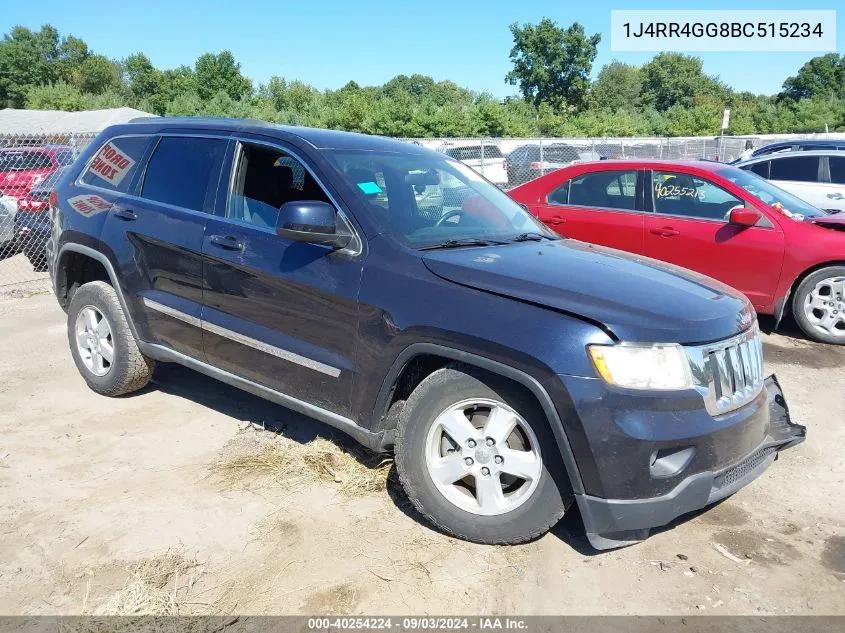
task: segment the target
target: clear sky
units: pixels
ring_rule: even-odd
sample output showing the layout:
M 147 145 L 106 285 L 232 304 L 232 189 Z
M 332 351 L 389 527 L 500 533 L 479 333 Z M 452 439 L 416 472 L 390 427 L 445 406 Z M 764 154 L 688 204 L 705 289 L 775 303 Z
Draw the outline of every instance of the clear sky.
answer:
M 610 9 L 706 9 L 837 9 L 837 50 L 843 51 L 845 4 L 825 0 L 712 1 L 696 5 L 665 1 L 543 0 L 419 0 L 415 1 L 395 0 L 280 0 L 178 1 L 145 0 L 138 2 L 43 0 L 34 1 L 6 0 L 0 14 L 0 33 L 18 23 L 34 29 L 45 23 L 53 24 L 62 35 L 73 34 L 84 39 L 94 51 L 117 59 L 142 50 L 160 68 L 191 65 L 201 53 L 230 49 L 241 64 L 243 73 L 259 83 L 273 75 L 302 80 L 319 88 L 338 88 L 351 79 L 362 85 L 379 84 L 398 74 L 423 73 L 499 97 L 517 93 L 517 89 L 504 83 L 512 40 L 508 27 L 512 23 L 536 22 L 547 16 L 565 27 L 574 21 L 582 22 L 588 33 L 600 32 L 603 36 L 593 74 L 614 58 L 640 65 L 654 53 L 615 53 L 610 50 Z M 779 91 L 784 79 L 817 53 L 718 53 L 699 53 L 706 73 L 718 75 L 734 89 L 771 94 Z

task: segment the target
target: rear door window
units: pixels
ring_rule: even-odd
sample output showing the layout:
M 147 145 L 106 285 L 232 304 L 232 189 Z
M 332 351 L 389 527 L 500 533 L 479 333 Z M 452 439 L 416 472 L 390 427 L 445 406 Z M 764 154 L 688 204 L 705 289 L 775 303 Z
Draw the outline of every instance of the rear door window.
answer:
M 770 179 L 774 180 L 808 182 L 819 182 L 819 168 L 820 158 L 816 156 L 804 156 L 802 157 L 781 157 L 772 159 L 770 171 Z
M 214 197 L 227 144 L 225 139 L 193 137 L 162 137 L 151 157 L 144 176 L 141 196 L 152 201 L 168 204 L 196 211 L 212 213 Z
M 151 137 L 147 136 L 128 136 L 110 139 L 100 148 L 86 167 L 80 178 L 84 184 L 125 194 L 129 189 Z
M 636 211 L 636 193 L 637 171 L 608 170 L 584 174 L 571 180 L 569 190 L 569 205 L 629 211 Z

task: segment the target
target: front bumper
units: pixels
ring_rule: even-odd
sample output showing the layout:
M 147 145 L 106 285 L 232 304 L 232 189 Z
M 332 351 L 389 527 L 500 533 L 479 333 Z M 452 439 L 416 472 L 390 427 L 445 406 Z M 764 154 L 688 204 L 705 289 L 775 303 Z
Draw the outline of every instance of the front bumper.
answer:
M 791 422 L 786 401 L 774 375 L 765 380 L 769 414 L 769 422 L 764 439 L 754 450 L 727 467 L 716 471 L 698 472 L 681 481 L 670 491 L 660 496 L 634 499 L 612 499 L 595 497 L 588 494 L 576 495 L 590 544 L 597 549 L 608 549 L 633 544 L 646 538 L 651 528 L 664 525 L 684 514 L 698 510 L 727 497 L 754 480 L 776 460 L 780 451 L 805 441 L 806 427 Z

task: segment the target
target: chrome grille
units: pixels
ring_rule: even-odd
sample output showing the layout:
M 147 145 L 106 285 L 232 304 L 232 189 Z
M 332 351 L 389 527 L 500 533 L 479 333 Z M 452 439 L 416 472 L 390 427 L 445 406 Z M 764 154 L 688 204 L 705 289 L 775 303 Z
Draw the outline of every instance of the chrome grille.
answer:
M 685 348 L 690 364 L 697 390 L 702 394 L 707 411 L 712 415 L 721 415 L 734 410 L 748 403 L 760 393 L 764 383 L 761 339 L 758 326 L 756 322 L 749 330 L 730 339 L 711 344 Z

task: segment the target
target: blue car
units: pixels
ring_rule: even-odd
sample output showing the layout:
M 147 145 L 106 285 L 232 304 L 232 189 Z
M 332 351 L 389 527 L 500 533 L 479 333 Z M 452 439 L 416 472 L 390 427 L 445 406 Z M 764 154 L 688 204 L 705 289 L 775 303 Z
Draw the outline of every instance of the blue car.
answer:
M 434 526 L 459 537 L 482 543 L 519 543 L 542 535 L 577 503 L 590 542 L 600 550 L 641 541 L 653 528 L 730 495 L 764 472 L 784 449 L 804 440 L 805 428 L 792 423 L 777 380 L 765 377 L 757 317 L 746 298 L 716 281 L 667 264 L 564 238 L 550 231 L 496 187 L 463 163 L 425 148 L 379 137 L 236 120 L 155 118 L 107 128 L 81 156 L 57 186 L 47 260 L 56 297 L 65 310 L 72 357 L 91 390 L 114 397 L 145 387 L 158 362 L 176 362 L 338 428 L 372 450 L 394 454 L 399 477 L 409 499 Z

